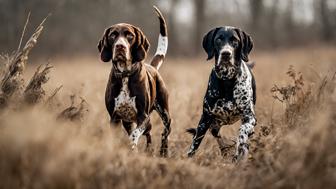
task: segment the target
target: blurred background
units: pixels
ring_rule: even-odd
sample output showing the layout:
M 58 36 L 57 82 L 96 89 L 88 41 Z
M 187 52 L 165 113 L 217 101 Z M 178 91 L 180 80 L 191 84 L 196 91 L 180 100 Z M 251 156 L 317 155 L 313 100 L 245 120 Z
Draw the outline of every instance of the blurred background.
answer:
M 93 0 L 0 0 L 0 20 L 2 24 L 0 28 L 0 52 L 11 52 L 17 48 L 23 27 L 29 12 L 31 12 L 30 21 L 28 27 L 28 34 L 51 12 L 51 16 L 47 20 L 45 31 L 40 39 L 39 44 L 34 51 L 38 56 L 51 57 L 64 55 L 97 54 L 96 45 L 105 28 L 116 23 L 125 22 L 139 26 L 149 38 L 152 45 L 151 52 L 155 50 L 159 27 L 157 18 L 151 5 L 158 5 L 167 20 L 170 38 L 169 56 L 193 56 L 201 52 L 201 41 L 205 33 L 215 26 L 230 25 L 240 27 L 252 35 L 255 42 L 255 46 L 257 50 L 277 49 L 297 47 L 336 44 L 336 0 L 330 0 L 197 0 Z
M 336 188 L 336 7 L 336 0 L 104 0 L 0 0 L 0 105 L 5 104 L 8 108 L 0 108 L 0 188 L 136 188 L 140 189 L 203 188 L 211 189 L 232 188 L 238 189 L 253 188 Z M 157 5 L 165 16 L 169 31 L 169 46 L 167 58 L 160 71 L 169 92 L 170 113 L 172 118 L 172 131 L 169 137 L 169 159 L 158 158 L 161 140 L 162 124 L 160 117 L 154 112 L 151 117 L 154 154 L 145 151 L 145 137 L 140 138 L 139 152 L 131 151 L 126 133 L 122 127 L 110 129 L 104 95 L 112 64 L 100 62 L 97 44 L 105 28 L 120 22 L 126 22 L 140 27 L 150 40 L 151 47 L 147 62 L 157 47 L 159 23 L 152 5 Z M 257 63 L 253 70 L 257 85 L 257 97 L 256 112 L 258 124 L 250 141 L 249 163 L 236 165 L 231 162 L 235 145 L 222 157 L 216 141 L 208 131 L 194 159 L 185 158 L 192 139 L 184 130 L 197 125 L 202 113 L 203 97 L 208 85 L 208 80 L 214 61 L 205 62 L 206 56 L 201 46 L 203 35 L 215 26 L 230 25 L 239 27 L 252 35 L 255 46 L 249 58 Z M 16 51 L 29 11 L 31 14 L 23 44 L 47 15 L 51 14 L 44 25 L 44 29 L 29 57 L 24 55 L 11 59 L 1 55 Z M 231 126 L 222 127 L 221 133 L 230 143 L 236 140 L 240 125 L 239 121 Z M 36 104 L 26 103 L 32 97 L 39 100 Z M 55 66 L 45 71 L 41 72 L 45 66 Z M 69 119 L 61 121 L 55 117 Z

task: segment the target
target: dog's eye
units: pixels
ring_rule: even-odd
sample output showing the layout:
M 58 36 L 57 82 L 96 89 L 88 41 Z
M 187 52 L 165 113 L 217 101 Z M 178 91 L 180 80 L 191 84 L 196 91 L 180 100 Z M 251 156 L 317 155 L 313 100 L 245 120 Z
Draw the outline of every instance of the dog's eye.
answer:
M 113 32 L 110 36 L 109 39 L 112 41 L 114 41 L 116 38 L 118 34 L 117 32 Z
M 216 44 L 220 44 L 222 40 L 219 38 L 218 38 L 215 40 Z
M 132 41 L 134 37 L 133 34 L 129 33 L 130 34 L 126 34 L 126 37 L 128 41 Z
M 232 41 L 232 45 L 235 47 L 237 47 L 239 44 L 238 40 L 234 38 Z

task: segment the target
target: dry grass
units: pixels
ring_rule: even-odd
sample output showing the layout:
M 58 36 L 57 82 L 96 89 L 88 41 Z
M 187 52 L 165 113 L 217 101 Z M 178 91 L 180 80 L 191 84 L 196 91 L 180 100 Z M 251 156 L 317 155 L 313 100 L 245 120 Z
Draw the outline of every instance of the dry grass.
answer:
M 43 25 L 46 19 L 43 20 L 32 35 L 28 40 L 22 50 L 21 45 L 24 35 L 29 19 L 29 14 L 25 25 L 22 34 L 18 48 L 15 52 L 11 55 L 6 56 L 7 62 L 5 62 L 2 71 L 0 86 L 1 90 L 0 91 L 0 108 L 4 108 L 8 106 L 14 97 L 16 103 L 19 101 L 17 101 L 22 95 L 22 91 L 24 88 L 24 83 L 23 74 L 25 67 L 27 63 L 28 57 L 29 54 L 36 44 L 38 39 L 41 34 L 43 30 Z M 25 92 L 28 94 L 22 96 L 31 96 L 30 92 L 31 92 L 32 85 L 29 85 Z M 30 84 L 42 84 L 45 82 L 34 82 L 34 77 Z M 38 92 L 44 92 L 42 91 L 35 91 Z
M 335 48 L 321 48 L 317 49 L 297 49 L 275 52 L 255 53 L 252 58 L 256 63 L 254 70 L 258 87 L 257 113 L 258 123 L 255 134 L 251 140 L 251 153 L 248 163 L 235 165 L 230 162 L 232 153 L 225 157 L 221 157 L 215 140 L 208 133 L 194 159 L 186 159 L 186 153 L 192 138 L 183 130 L 197 125 L 201 112 L 203 97 L 212 63 L 205 64 L 205 58 L 195 59 L 168 59 L 160 70 L 170 92 L 170 107 L 173 119 L 169 145 L 170 149 L 169 158 L 165 159 L 158 157 L 160 134 L 163 128 L 161 121 L 155 113 L 152 115 L 154 151 L 152 155 L 144 153 L 144 138 L 141 142 L 139 152 L 130 152 L 126 133 L 121 129 L 110 130 L 108 122 L 108 115 L 104 106 L 104 93 L 111 65 L 99 62 L 98 57 L 65 58 L 53 60 L 54 68 L 44 90 L 51 98 L 21 110 L 7 108 L 3 110 L 0 116 L 0 188 L 336 188 L 336 169 L 336 146 L 335 81 L 334 77 L 336 57 Z M 230 139 L 235 137 L 238 131 L 239 123 L 221 129 L 222 135 Z M 32 64 L 25 72 L 25 79 L 34 74 L 36 67 Z M 82 108 L 86 111 L 78 117 L 73 117 L 72 113 Z M 56 119 L 65 115 L 70 119 L 83 121 L 70 122 Z M 272 92 L 279 92 L 277 97 L 285 102 L 278 102 L 270 90 L 276 85 Z M 62 84 L 62 92 L 52 92 Z M 289 70 L 289 78 L 286 73 L 290 65 L 295 66 Z M 74 94 L 78 97 L 83 97 L 85 101 L 75 98 Z M 66 104 L 72 104 L 66 111 Z M 286 89 L 293 91 L 281 92 Z M 287 97 L 282 99 L 284 93 Z

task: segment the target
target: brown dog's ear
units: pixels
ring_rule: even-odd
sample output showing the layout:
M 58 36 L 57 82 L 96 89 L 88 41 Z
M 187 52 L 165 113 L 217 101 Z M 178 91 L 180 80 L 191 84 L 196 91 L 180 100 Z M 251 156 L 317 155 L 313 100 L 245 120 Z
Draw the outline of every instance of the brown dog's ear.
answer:
M 135 41 L 133 45 L 132 46 L 131 52 L 132 54 L 132 63 L 136 62 L 140 62 L 145 59 L 146 56 L 149 49 L 150 44 L 146 37 L 143 33 L 139 28 L 133 26 L 134 31 L 136 36 L 135 37 Z
M 98 49 L 101 55 L 101 60 L 104 62 L 109 62 L 112 58 L 112 47 L 109 43 L 108 40 L 108 36 L 110 32 L 111 28 L 111 27 L 105 30 L 103 35 L 101 39 L 98 43 Z
M 242 59 L 246 62 L 250 61 L 249 60 L 248 56 L 251 51 L 253 47 L 253 41 L 249 34 L 248 34 L 240 29 L 239 28 L 235 28 L 235 30 L 237 33 L 240 39 L 240 54 Z
M 213 58 L 214 56 L 215 51 L 214 46 L 214 37 L 216 36 L 217 32 L 220 28 L 221 27 L 216 27 L 218 28 L 215 28 L 210 31 L 203 37 L 203 41 L 202 44 L 203 48 L 206 52 L 208 55 L 207 61 L 208 60 L 209 60 Z

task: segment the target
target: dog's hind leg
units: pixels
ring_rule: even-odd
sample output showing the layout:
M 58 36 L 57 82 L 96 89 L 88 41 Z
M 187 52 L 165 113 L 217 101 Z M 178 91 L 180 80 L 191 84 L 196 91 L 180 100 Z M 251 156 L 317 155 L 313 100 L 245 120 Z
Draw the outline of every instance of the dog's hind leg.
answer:
M 133 122 L 132 124 L 132 122 L 122 121 L 124 129 L 125 129 L 128 135 L 130 135 L 132 131 Z
M 146 152 L 151 153 L 153 152 L 152 145 L 152 141 L 150 132 L 152 127 L 152 125 L 150 121 L 149 121 L 146 127 L 146 130 L 145 130 L 143 135 L 147 136 L 146 137 Z
M 162 120 L 164 127 L 164 128 L 161 139 L 160 155 L 164 157 L 167 157 L 168 155 L 168 137 L 171 131 L 171 126 L 170 128 L 171 120 L 170 115 L 168 111 L 168 107 L 163 107 L 165 106 L 161 103 L 157 102 L 156 101 L 155 108 Z
M 223 157 L 227 155 L 228 152 L 230 147 L 232 147 L 229 144 L 225 143 L 224 139 L 221 137 L 223 136 L 221 136 L 219 131 L 220 131 L 221 126 L 217 125 L 215 125 L 211 127 L 211 133 L 215 138 L 219 146 L 219 147 L 221 154 Z
M 116 115 L 112 115 L 110 118 L 110 125 L 111 129 L 114 129 L 119 127 L 121 123 L 121 121 L 120 117 Z
M 111 118 L 110 122 L 110 126 L 111 128 L 115 128 L 119 126 L 121 122 L 121 120 L 112 120 Z
M 171 123 L 171 119 L 169 111 L 168 96 L 168 92 L 164 83 L 161 77 L 158 74 L 157 83 L 157 97 L 155 102 L 154 105 L 155 110 L 157 111 L 162 120 L 164 127 L 164 131 L 163 129 L 161 140 L 160 154 L 163 158 L 168 156 L 168 137 L 171 131 L 171 126 L 170 128 Z

